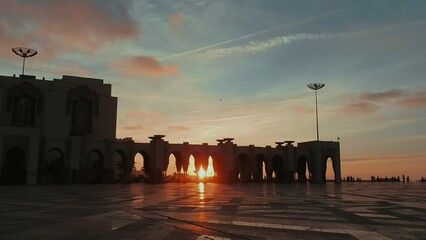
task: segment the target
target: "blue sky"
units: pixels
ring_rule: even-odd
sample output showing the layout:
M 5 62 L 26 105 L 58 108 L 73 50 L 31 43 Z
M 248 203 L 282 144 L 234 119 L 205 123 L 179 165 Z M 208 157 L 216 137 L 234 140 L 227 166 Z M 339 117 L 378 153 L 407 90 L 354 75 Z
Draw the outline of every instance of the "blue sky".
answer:
M 61 1 L 57 0 L 29 1 L 4 0 L 0 12 L 0 74 L 5 75 L 20 74 L 21 62 L 9 49 L 17 44 L 38 49 L 40 54 L 28 61 L 26 73 L 50 79 L 73 75 L 101 78 L 113 85 L 113 95 L 119 98 L 117 137 L 131 136 L 138 141 L 146 142 L 151 134 L 165 134 L 169 142 L 214 143 L 216 138 L 233 137 L 238 145 L 274 145 L 275 141 L 287 140 L 306 141 L 315 139 L 314 93 L 305 86 L 312 82 L 323 82 L 327 86 L 319 91 L 320 136 L 323 141 L 341 139 L 343 174 L 364 177 L 375 175 L 411 175 L 415 178 L 426 175 L 426 126 L 426 49 L 426 1 L 343 1 L 224 0 L 162 1 Z

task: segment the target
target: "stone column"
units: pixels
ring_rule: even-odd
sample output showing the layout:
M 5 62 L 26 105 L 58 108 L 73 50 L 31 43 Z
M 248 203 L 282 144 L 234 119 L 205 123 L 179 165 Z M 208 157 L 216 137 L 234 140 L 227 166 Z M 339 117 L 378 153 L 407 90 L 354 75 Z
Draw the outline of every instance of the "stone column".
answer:
M 338 141 L 335 145 L 335 153 L 333 159 L 332 158 L 333 163 L 333 167 L 335 175 L 335 179 L 334 182 L 336 183 L 340 183 L 342 182 L 341 173 L 341 167 L 340 150 L 340 145 Z
M 152 157 L 151 162 L 151 172 L 153 175 L 151 176 L 152 180 L 152 182 L 156 183 L 160 183 L 163 182 L 163 175 L 162 173 L 164 161 L 164 142 L 163 137 L 164 139 L 165 135 L 155 135 L 151 137 L 148 137 L 152 140 L 150 141 L 151 147 L 151 153 Z

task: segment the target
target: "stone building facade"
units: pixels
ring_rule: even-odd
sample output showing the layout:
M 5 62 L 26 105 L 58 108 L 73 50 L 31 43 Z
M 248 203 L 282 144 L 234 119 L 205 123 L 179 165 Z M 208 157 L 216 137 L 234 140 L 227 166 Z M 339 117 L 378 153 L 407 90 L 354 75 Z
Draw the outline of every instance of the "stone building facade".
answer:
M 326 162 L 331 159 L 336 183 L 341 182 L 340 165 L 340 147 L 338 142 L 315 141 L 299 143 L 295 146 L 292 141 L 276 143 L 275 147 L 239 146 L 234 143 L 232 138 L 218 139 L 216 145 L 183 143 L 179 144 L 166 142 L 163 135 L 153 135 L 148 143 L 137 143 L 130 138 L 116 139 L 117 97 L 111 96 L 111 84 L 105 84 L 103 80 L 71 76 L 64 76 L 60 79 L 49 80 L 37 79 L 33 76 L 0 76 L 0 184 L 58 184 L 81 183 L 111 183 L 116 181 L 120 172 L 120 178 L 129 178 L 134 164 L 135 155 L 139 153 L 143 156 L 143 160 L 147 181 L 154 183 L 162 182 L 169 163 L 169 155 L 174 154 L 176 161 L 176 170 L 186 177 L 188 169 L 190 156 L 194 156 L 196 168 L 207 168 L 208 158 L 212 158 L 218 182 L 236 182 L 263 181 L 262 168 L 264 164 L 268 182 L 302 182 L 325 183 Z

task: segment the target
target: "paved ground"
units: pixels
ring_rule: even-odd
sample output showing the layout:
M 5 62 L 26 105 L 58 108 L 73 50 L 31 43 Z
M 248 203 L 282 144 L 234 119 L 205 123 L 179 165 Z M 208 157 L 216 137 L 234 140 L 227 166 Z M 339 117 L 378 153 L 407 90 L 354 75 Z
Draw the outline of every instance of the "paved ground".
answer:
M 147 185 L 143 184 L 119 185 L 24 186 L 0 186 L 0 239 L 168 239 L 172 240 L 189 239 L 323 239 L 426 239 L 426 183 L 351 183 L 318 185 L 258 184 L 237 184 L 227 185 L 210 183 L 206 184 L 187 183 L 182 184 Z

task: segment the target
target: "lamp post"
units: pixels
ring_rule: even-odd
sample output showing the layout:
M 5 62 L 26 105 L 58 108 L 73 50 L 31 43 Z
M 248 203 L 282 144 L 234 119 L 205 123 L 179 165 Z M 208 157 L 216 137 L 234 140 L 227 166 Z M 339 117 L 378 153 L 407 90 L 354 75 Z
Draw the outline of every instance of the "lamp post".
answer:
M 315 91 L 315 96 L 316 112 L 316 125 L 317 137 L 317 141 L 319 141 L 319 135 L 318 118 L 318 112 L 317 95 L 317 91 L 325 86 L 325 84 L 321 83 L 310 83 L 312 84 L 308 84 L 307 87 Z
M 12 50 L 15 54 L 23 58 L 23 64 L 22 71 L 22 75 L 24 75 L 25 61 L 26 58 L 35 56 L 38 52 L 35 50 L 30 48 L 20 47 L 16 47 L 12 48 Z

